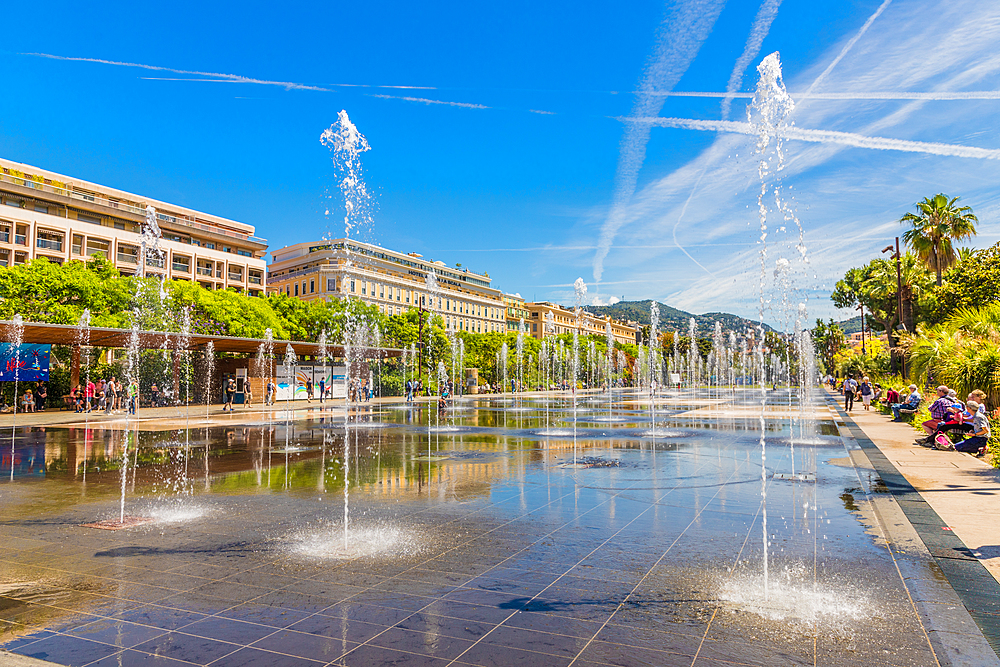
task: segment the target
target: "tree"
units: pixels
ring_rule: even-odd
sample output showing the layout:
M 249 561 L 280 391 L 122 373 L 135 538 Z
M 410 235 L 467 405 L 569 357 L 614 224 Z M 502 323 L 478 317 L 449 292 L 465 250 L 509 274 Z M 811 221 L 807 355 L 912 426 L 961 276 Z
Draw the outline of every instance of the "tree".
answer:
M 846 345 L 846 337 L 842 329 L 831 318 L 828 324 L 819 319 L 816 320 L 816 325 L 811 333 L 814 346 L 823 362 L 826 372 L 831 373 L 835 371 L 835 360 L 838 354 Z
M 936 281 L 938 286 L 942 286 L 942 272 L 956 260 L 956 252 L 951 242 L 974 237 L 977 232 L 976 228 L 977 218 L 969 206 L 956 206 L 959 197 L 949 199 L 945 194 L 939 194 L 916 203 L 918 213 L 906 212 L 899 221 L 903 223 L 909 223 L 912 227 L 904 232 L 903 237 L 906 242 L 928 266 L 936 272 Z
M 948 272 L 946 282 L 935 291 L 936 302 L 930 318 L 933 323 L 943 323 L 957 308 L 982 306 L 1000 299 L 1000 243 L 989 248 L 972 253 L 955 264 Z
M 904 335 L 901 342 L 909 358 L 911 378 L 946 384 L 963 396 L 975 389 L 984 389 L 994 407 L 1000 400 L 1000 303 L 995 302 L 981 307 L 957 309 L 942 325 L 920 325 L 915 333 Z

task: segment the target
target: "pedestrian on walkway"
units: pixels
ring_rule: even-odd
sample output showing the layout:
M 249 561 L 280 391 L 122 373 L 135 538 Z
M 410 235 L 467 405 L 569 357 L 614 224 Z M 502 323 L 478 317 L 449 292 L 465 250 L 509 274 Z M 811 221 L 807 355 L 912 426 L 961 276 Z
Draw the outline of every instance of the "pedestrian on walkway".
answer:
M 869 410 L 872 399 L 875 393 L 869 377 L 865 375 L 860 386 L 860 391 L 864 408 L 867 412 Z
M 852 376 L 848 376 L 843 383 L 842 389 L 845 399 L 845 411 L 851 411 L 853 407 L 854 396 L 858 389 L 858 383 L 854 380 Z
M 245 382 L 245 393 L 244 408 L 252 406 L 252 388 L 251 383 L 248 378 Z
M 325 378 L 321 378 L 319 382 L 319 400 L 320 404 L 324 404 L 326 388 Z
M 314 384 L 312 378 L 308 378 L 306 382 L 306 392 L 307 402 L 311 403 L 313 396 Z
M 223 412 L 227 411 L 232 412 L 233 410 L 233 402 L 236 391 L 236 384 L 233 378 L 228 379 L 225 389 L 225 402 Z
M 273 378 L 269 378 L 266 391 L 265 405 L 274 405 L 274 400 L 276 388 Z

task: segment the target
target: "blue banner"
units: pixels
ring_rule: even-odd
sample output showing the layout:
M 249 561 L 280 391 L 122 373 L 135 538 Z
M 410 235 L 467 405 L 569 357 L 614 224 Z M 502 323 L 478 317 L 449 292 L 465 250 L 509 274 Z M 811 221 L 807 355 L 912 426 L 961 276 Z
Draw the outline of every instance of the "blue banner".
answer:
M 51 345 L 45 344 L 22 344 L 18 348 L 10 343 L 2 343 L 0 347 L 0 381 L 11 381 L 15 380 L 33 382 L 49 380 L 49 373 Z

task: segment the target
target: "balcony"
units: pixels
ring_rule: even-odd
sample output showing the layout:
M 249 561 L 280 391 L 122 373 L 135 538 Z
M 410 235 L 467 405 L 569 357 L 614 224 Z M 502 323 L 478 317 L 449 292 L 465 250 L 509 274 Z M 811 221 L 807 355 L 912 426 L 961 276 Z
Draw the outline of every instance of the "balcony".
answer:
M 8 243 L 10 238 L 10 233 L 5 231 L 4 232 L 0 232 L 0 242 Z
M 198 266 L 197 269 L 197 274 L 210 277 L 212 276 L 212 267 L 206 267 Z
M 116 256 L 119 263 L 125 263 L 129 264 L 138 265 L 138 259 L 136 254 L 124 252 L 118 252 Z
M 243 283 L 243 278 L 241 273 L 237 273 L 229 272 L 228 277 L 229 281 L 234 282 L 238 282 Z
M 147 255 L 145 263 L 147 267 L 151 267 L 161 269 L 163 269 L 165 265 L 165 261 L 162 257 L 148 256 Z
M 263 284 L 262 283 L 262 278 L 259 276 L 253 276 L 251 275 L 248 280 L 249 284 L 259 285 Z
M 44 238 L 38 238 L 36 241 L 36 246 L 47 250 L 62 251 L 63 243 L 61 240 L 56 240 Z
M 15 239 L 14 243 L 18 245 L 27 245 L 26 235 L 22 234 L 15 234 Z
M 190 273 L 190 264 L 173 261 L 172 264 L 172 270 L 175 272 L 186 273 Z

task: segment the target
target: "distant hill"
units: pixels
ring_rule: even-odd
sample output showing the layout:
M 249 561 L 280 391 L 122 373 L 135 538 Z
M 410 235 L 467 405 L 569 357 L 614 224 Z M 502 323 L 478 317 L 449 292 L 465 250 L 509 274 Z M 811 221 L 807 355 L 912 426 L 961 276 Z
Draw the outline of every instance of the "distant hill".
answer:
M 690 318 L 695 318 L 699 336 L 705 337 L 711 334 L 717 321 L 721 323 L 724 331 L 733 331 L 740 333 L 758 327 L 758 323 L 732 314 L 715 312 L 696 315 L 659 303 L 659 330 L 663 331 L 679 329 L 684 332 L 688 330 Z M 622 301 L 609 306 L 586 306 L 587 311 L 597 314 L 610 316 L 615 319 L 636 321 L 642 325 L 649 325 L 652 300 L 645 301 Z M 765 325 L 765 329 L 771 331 L 772 327 Z
M 848 335 L 860 332 L 861 330 L 861 315 L 842 321 L 835 323 Z

